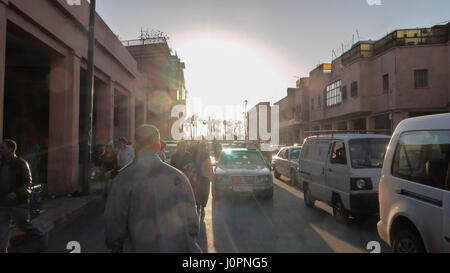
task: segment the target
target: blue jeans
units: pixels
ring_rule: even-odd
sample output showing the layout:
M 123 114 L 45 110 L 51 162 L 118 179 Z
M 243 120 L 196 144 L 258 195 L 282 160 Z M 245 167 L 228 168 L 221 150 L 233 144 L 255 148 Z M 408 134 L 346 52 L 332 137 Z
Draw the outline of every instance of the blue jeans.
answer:
M 32 239 L 36 239 L 39 243 L 39 248 L 35 251 L 40 252 L 45 252 L 48 246 L 48 234 L 42 232 L 31 224 L 30 220 L 29 209 L 29 205 L 27 204 L 17 206 L 13 207 L 0 207 L 0 253 L 7 253 L 7 249 L 9 245 L 10 235 L 10 230 L 9 226 L 10 222 L 10 219 L 14 220 L 17 227 L 22 231 L 28 234 Z

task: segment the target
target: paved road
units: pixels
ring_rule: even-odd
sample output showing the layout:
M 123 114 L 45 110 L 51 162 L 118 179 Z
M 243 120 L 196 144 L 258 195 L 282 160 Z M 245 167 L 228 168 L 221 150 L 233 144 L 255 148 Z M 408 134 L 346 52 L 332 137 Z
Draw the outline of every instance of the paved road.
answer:
M 343 252 L 367 252 L 366 246 L 369 241 L 380 241 L 382 248 L 382 252 L 390 252 L 388 246 L 381 242 L 377 234 L 376 227 L 377 219 L 369 219 L 364 222 L 352 222 L 347 225 L 338 224 L 332 216 L 332 211 L 330 207 L 317 201 L 315 209 L 308 208 L 304 205 L 302 192 L 289 184 L 288 180 L 275 180 L 274 201 L 264 201 L 251 198 L 234 202 L 230 200 L 215 200 L 211 198 L 206 209 L 206 216 L 201 225 L 201 232 L 199 243 L 205 252 L 228 252 L 234 253 L 245 252 L 280 253 L 299 252 L 303 253 L 316 252 L 324 253 Z M 78 241 L 81 245 L 81 251 L 87 253 L 107 252 L 104 242 L 103 214 L 104 202 L 98 202 L 91 205 L 78 216 L 52 231 L 50 238 L 49 253 L 67 253 L 66 244 L 71 241 Z M 11 252 L 26 251 L 27 245 Z

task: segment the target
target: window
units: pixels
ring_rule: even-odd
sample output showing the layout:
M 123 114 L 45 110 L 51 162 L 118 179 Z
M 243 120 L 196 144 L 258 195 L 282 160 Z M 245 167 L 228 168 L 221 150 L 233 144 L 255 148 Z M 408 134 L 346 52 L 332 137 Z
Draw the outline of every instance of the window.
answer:
M 358 84 L 355 80 L 355 82 L 351 83 L 351 97 L 357 97 L 358 95 Z
M 326 87 L 326 106 L 329 107 L 338 104 L 342 102 L 341 84 L 341 80 L 339 80 L 331 84 Z
M 382 168 L 385 155 L 387 148 L 389 144 L 389 139 L 371 138 L 373 139 L 358 139 L 350 140 L 349 143 L 350 158 L 351 160 L 352 168 L 356 169 L 363 168 Z
M 389 74 L 387 74 L 383 76 L 383 93 L 389 93 Z
M 331 164 L 341 164 L 346 165 L 347 163 L 345 146 L 344 142 L 338 141 L 337 141 L 334 143 L 333 150 L 331 157 Z
M 343 86 L 345 87 L 342 87 L 342 92 L 341 90 L 342 96 L 342 100 L 346 100 L 347 98 L 347 86 Z
M 414 80 L 415 88 L 421 88 L 428 87 L 428 70 L 424 69 L 425 70 L 414 70 Z
M 402 134 L 399 140 L 394 157 L 392 168 L 392 175 L 396 177 L 436 188 L 445 189 L 447 176 L 449 171 L 450 153 L 450 131 L 422 131 L 418 132 L 410 132 Z
M 291 149 L 290 152 L 290 160 L 297 161 L 299 158 L 299 154 L 300 156 L 301 149 L 297 148 L 298 149 Z

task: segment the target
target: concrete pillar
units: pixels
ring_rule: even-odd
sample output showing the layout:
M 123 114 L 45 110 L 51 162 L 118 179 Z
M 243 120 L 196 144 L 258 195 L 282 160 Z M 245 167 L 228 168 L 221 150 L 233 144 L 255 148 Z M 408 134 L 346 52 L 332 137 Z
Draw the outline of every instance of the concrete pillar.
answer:
M 128 139 L 134 143 L 135 141 L 135 132 L 136 124 L 135 120 L 136 114 L 136 100 L 135 96 L 131 96 L 129 97 L 128 98 Z
M 370 116 L 367 116 L 366 119 L 366 130 L 375 130 L 375 118 Z
M 76 191 L 79 181 L 79 120 L 80 76 L 80 58 L 74 55 L 65 57 L 55 56 L 51 57 L 51 69 L 49 77 L 50 101 L 49 142 L 48 169 L 48 190 L 51 195 L 64 195 Z
M 118 111 L 118 115 L 117 120 L 118 118 L 118 130 L 114 136 L 115 141 L 116 140 L 121 137 L 125 137 L 128 138 L 128 119 L 127 98 L 124 94 L 117 91 L 116 90 L 116 95 L 117 95 L 115 103 L 117 104 L 119 110 Z
M 96 131 L 96 143 L 103 144 L 107 144 L 113 139 L 114 135 L 114 84 L 110 81 L 109 83 L 100 85 L 99 89 L 94 91 L 98 92 L 98 96 L 96 108 L 97 110 Z
M 0 139 L 3 139 L 3 127 L 4 121 L 3 123 L 4 113 L 4 100 L 5 92 L 4 88 L 5 84 L 5 70 L 6 48 L 6 36 L 7 28 L 6 11 L 6 7 L 3 1 L 0 1 Z

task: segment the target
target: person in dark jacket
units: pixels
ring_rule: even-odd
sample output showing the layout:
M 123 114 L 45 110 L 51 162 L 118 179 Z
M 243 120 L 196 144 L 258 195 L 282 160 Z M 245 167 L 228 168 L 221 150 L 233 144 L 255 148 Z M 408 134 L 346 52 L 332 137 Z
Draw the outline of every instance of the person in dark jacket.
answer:
M 177 147 L 177 151 L 172 155 L 170 165 L 186 174 L 188 177 L 190 176 L 189 171 L 189 166 L 191 162 L 192 164 L 192 154 L 187 151 L 187 144 L 185 141 L 181 140 L 180 142 L 179 140 Z
M 16 155 L 17 145 L 13 140 L 3 140 L 0 146 L 1 163 L 0 168 L 0 253 L 6 253 L 9 241 L 9 227 L 10 219 L 14 220 L 15 223 L 20 229 L 39 241 L 40 245 L 38 252 L 45 252 L 48 244 L 48 235 L 40 231 L 32 225 L 30 221 L 28 200 L 31 192 L 32 177 L 28 163 L 23 159 Z

